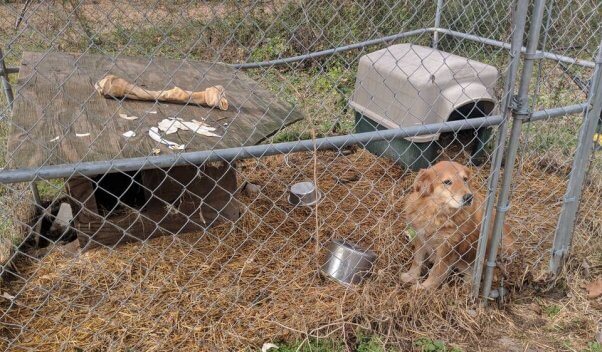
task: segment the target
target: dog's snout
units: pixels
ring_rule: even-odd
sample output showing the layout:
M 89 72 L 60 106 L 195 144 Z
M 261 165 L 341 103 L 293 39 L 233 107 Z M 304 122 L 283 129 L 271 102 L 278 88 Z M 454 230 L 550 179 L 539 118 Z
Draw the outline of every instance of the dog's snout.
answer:
M 464 205 L 470 205 L 472 203 L 473 199 L 473 194 L 469 194 L 471 193 L 464 195 L 462 200 Z

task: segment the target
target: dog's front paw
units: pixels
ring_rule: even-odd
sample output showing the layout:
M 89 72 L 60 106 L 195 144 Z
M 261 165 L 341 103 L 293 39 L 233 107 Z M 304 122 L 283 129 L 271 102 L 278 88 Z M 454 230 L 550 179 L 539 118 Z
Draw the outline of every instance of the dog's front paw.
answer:
M 425 281 L 421 283 L 417 283 L 414 285 L 417 290 L 429 290 L 433 288 L 434 286 L 433 284 L 426 281 Z
M 412 283 L 416 282 L 418 278 L 413 274 L 411 273 L 402 273 L 400 279 L 405 283 Z
M 413 287 L 415 288 L 413 289 L 420 290 L 424 290 L 427 288 L 421 283 L 416 283 Z

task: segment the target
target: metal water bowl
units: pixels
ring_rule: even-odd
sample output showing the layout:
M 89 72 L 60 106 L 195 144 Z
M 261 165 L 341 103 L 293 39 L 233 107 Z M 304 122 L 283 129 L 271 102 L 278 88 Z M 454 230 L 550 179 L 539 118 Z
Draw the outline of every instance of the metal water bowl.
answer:
M 346 286 L 359 284 L 370 276 L 373 265 L 377 255 L 372 251 L 364 249 L 354 244 L 344 240 L 333 240 L 326 247 L 328 254 L 321 268 L 322 273 L 326 276 Z
M 291 186 L 289 194 L 289 203 L 294 205 L 305 206 L 312 206 L 320 202 L 322 194 L 312 182 L 307 181 L 303 182 L 297 183 Z

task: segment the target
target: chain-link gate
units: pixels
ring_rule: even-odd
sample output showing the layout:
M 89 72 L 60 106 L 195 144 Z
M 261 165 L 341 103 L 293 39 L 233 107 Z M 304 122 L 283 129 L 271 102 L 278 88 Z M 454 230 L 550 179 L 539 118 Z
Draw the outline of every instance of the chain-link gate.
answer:
M 5 97 L 0 106 L 2 146 L 0 248 L 1 281 L 0 292 L 0 339 L 3 350 L 287 350 L 353 351 L 546 350 L 597 351 L 601 348 L 602 241 L 601 159 L 602 59 L 601 3 L 595 0 L 292 1 L 26 1 L 0 3 L 0 81 Z

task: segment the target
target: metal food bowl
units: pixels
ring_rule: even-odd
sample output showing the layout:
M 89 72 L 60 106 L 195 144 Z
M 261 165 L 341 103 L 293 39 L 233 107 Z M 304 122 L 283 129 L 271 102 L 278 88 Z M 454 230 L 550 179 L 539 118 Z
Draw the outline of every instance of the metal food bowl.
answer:
M 327 245 L 328 254 L 321 268 L 322 273 L 326 276 L 346 286 L 358 284 L 370 276 L 373 265 L 377 255 L 372 251 L 366 250 L 354 244 L 344 240 L 334 240 Z
M 310 206 L 314 205 L 320 201 L 322 197 L 322 194 L 316 187 L 312 182 L 301 182 L 295 184 L 291 186 L 289 196 L 289 203 L 295 205 Z

